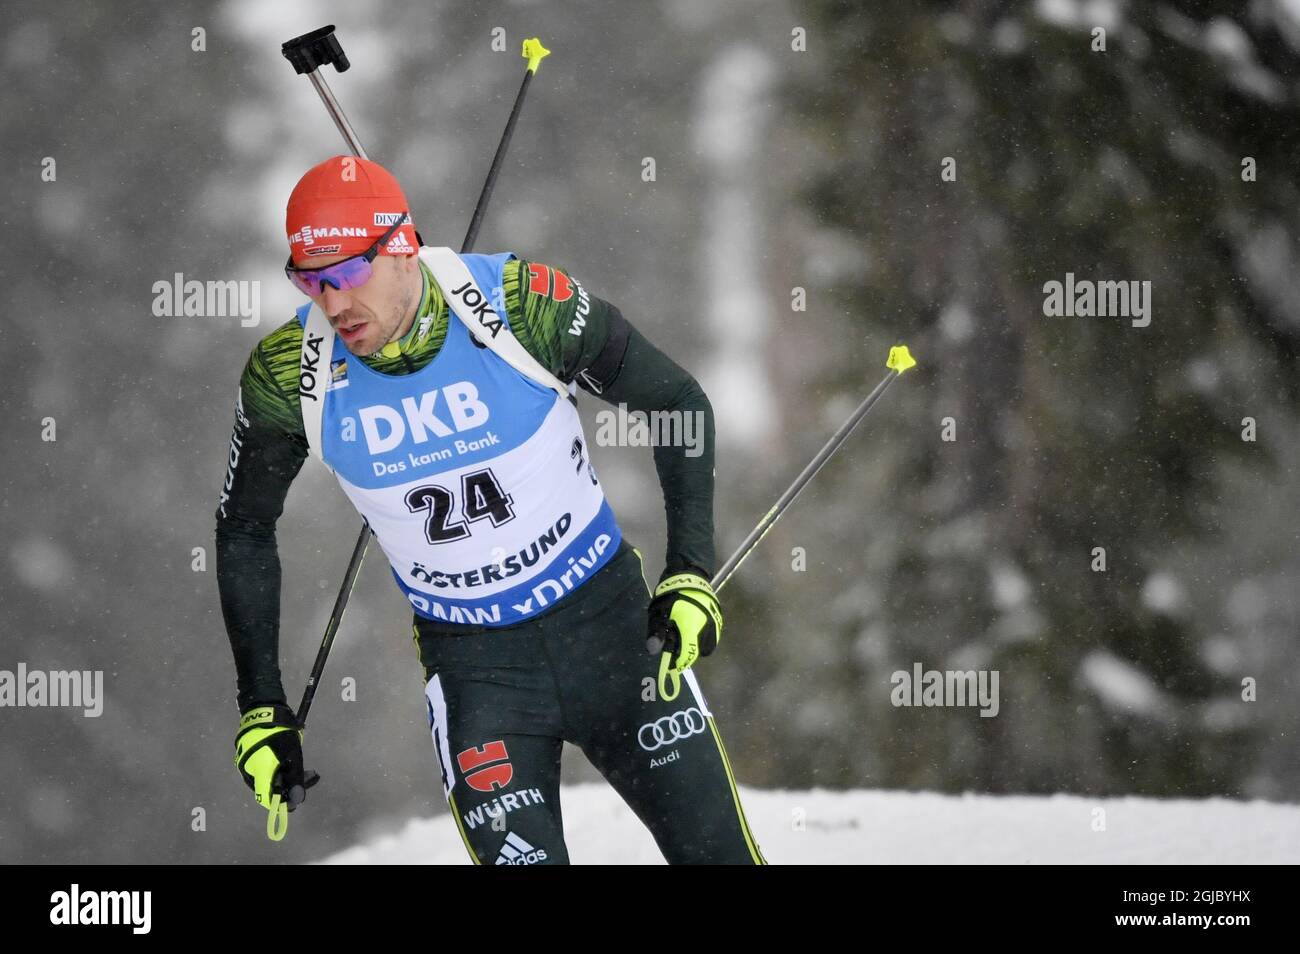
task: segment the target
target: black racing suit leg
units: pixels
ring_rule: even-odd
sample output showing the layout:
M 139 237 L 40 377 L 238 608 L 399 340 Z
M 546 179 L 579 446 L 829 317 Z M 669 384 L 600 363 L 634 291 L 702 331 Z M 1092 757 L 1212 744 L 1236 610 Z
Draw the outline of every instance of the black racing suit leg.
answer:
M 476 864 L 568 864 L 568 854 L 563 838 L 559 785 L 562 742 L 554 682 L 544 664 L 537 624 L 460 635 L 430 634 L 423 618 L 416 616 L 415 631 L 425 665 L 427 714 L 449 808 L 465 846 Z
M 649 593 L 639 552 L 626 543 L 613 560 L 575 594 L 579 601 L 541 620 L 566 713 L 565 738 L 579 746 L 650 831 L 668 863 L 767 864 L 746 819 L 721 735 L 693 670 L 684 672 L 679 693 L 673 701 L 659 698 L 657 683 L 659 656 L 650 656 L 645 647 Z

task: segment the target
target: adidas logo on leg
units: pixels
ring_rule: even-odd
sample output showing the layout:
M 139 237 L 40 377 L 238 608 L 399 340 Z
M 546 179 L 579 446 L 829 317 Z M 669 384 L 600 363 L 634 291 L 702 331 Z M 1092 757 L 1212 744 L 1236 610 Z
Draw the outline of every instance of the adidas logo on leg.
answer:
M 528 865 L 538 863 L 547 859 L 546 851 L 541 848 L 536 848 L 513 832 L 508 832 L 505 841 L 496 859 L 495 865 Z

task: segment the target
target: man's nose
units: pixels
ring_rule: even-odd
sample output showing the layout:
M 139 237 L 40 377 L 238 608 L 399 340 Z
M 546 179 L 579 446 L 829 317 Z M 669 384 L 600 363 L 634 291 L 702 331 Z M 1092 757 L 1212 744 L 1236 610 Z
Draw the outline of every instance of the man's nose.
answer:
M 321 306 L 326 315 L 333 318 L 346 311 L 350 305 L 350 296 L 326 283 L 321 294 Z

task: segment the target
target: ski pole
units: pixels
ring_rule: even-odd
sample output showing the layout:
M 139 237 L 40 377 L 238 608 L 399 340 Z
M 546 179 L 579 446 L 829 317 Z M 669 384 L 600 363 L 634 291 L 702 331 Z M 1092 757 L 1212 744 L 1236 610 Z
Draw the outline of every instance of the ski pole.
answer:
M 281 50 L 300 73 L 307 72 L 339 130 L 354 151 L 364 158 L 360 144 L 338 104 L 316 71 L 317 67 L 333 61 L 340 72 L 349 65 L 333 33 L 333 26 L 328 26 L 285 43 Z M 373 531 L 368 522 L 364 522 L 353 551 L 296 715 L 299 728 L 304 730 L 309 710 L 365 555 Z M 522 54 L 528 61 L 525 75 L 477 203 L 461 249 L 462 253 L 470 251 L 474 243 L 532 77 L 541 61 L 549 52 L 536 37 L 523 42 Z M 340 59 L 344 66 L 337 67 Z
M 835 453 L 896 378 L 916 364 L 906 345 L 897 345 L 890 350 L 886 364 L 889 372 L 861 403 L 814 457 L 713 577 L 710 584 L 715 592 L 721 589 L 803 489 Z M 661 658 L 659 674 L 659 690 L 662 697 L 670 701 L 676 697 L 680 689 L 680 675 L 668 669 L 670 654 L 664 654 Z M 647 650 L 652 655 L 663 651 L 663 637 L 654 636 L 647 639 Z M 669 680 L 672 684 L 671 694 L 668 690 Z
M 281 53 L 294 66 L 296 73 L 306 75 L 318 94 L 332 119 L 354 155 L 369 159 L 356 134 L 319 70 L 322 66 L 333 65 L 339 74 L 350 69 L 350 63 L 334 33 L 335 25 L 328 25 L 282 43 Z

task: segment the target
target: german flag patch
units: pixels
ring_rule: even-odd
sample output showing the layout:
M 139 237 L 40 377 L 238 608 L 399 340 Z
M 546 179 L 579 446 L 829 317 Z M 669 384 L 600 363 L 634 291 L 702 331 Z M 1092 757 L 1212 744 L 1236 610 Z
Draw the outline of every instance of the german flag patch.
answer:
M 569 300 L 574 294 L 573 283 L 565 273 L 550 266 L 538 263 L 529 263 L 529 290 L 534 293 L 547 296 L 556 302 L 563 302 Z

